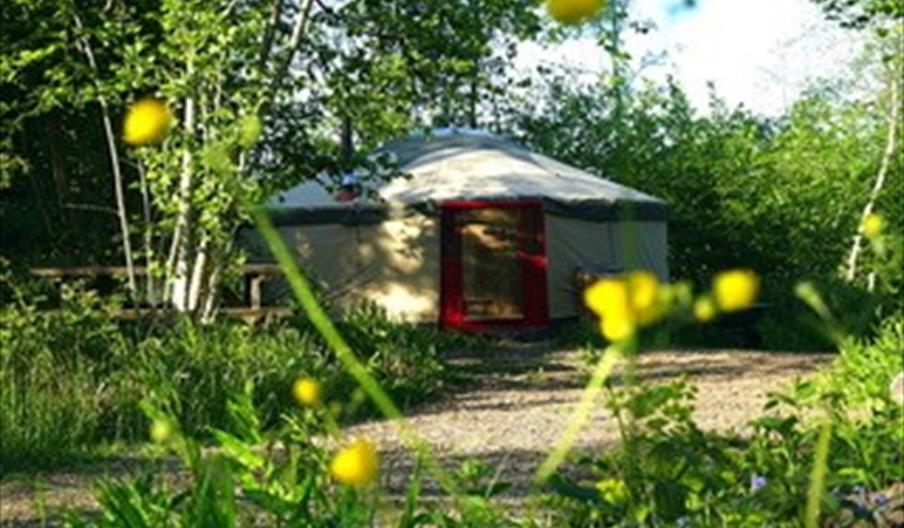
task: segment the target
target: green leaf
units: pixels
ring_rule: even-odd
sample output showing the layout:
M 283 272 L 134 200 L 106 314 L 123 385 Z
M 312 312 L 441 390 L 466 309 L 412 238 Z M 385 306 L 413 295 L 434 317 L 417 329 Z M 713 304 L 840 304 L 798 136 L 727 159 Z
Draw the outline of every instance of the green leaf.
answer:
M 673 521 L 686 514 L 686 497 L 687 491 L 685 487 L 678 483 L 670 481 L 660 481 L 655 483 L 653 493 L 656 506 L 656 511 L 664 520 Z

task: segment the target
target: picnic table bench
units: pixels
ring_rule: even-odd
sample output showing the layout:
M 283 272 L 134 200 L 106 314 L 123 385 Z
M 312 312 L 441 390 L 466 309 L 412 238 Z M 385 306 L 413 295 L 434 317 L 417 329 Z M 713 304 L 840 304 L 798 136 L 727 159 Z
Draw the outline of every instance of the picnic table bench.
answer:
M 269 317 L 283 317 L 292 314 L 291 308 L 275 306 L 263 306 L 263 284 L 268 280 L 281 276 L 282 272 L 278 265 L 267 263 L 244 264 L 240 271 L 244 279 L 243 306 L 226 306 L 219 310 L 226 315 L 249 321 L 254 321 Z M 48 267 L 32 268 L 29 274 L 55 282 L 78 279 L 92 280 L 128 277 L 128 269 L 124 266 L 77 266 L 73 267 Z M 114 317 L 121 319 L 136 319 L 143 316 L 162 313 L 161 307 L 149 306 L 120 308 L 113 313 Z M 137 266 L 132 269 L 137 277 L 147 277 L 148 269 L 143 266 Z

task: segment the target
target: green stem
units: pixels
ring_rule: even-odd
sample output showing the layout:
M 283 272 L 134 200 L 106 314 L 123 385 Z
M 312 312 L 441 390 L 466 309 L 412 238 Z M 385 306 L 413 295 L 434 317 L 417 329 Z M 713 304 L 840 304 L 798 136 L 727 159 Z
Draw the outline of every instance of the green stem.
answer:
M 588 421 L 592 405 L 597 400 L 603 385 L 623 354 L 623 350 L 617 343 L 608 347 L 598 362 L 577 406 L 572 414 L 569 424 L 556 445 L 538 469 L 535 475 L 535 484 L 542 485 L 555 471 L 564 460 L 576 441 L 579 434 Z M 633 341 L 627 346 L 633 346 Z
M 818 524 L 822 499 L 825 489 L 825 479 L 827 472 L 827 463 L 832 434 L 832 421 L 827 419 L 820 431 L 814 454 L 814 464 L 810 476 L 810 483 L 808 491 L 805 515 L 805 528 L 818 528 Z

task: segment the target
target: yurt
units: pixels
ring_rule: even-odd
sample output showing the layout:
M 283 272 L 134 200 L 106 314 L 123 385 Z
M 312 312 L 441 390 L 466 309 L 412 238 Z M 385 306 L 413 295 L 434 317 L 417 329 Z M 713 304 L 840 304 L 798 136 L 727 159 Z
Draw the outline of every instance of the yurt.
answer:
M 552 320 L 576 316 L 581 308 L 575 278 L 577 272 L 614 273 L 647 268 L 664 280 L 668 279 L 666 204 L 659 199 L 528 150 L 504 138 L 477 130 L 442 129 L 392 142 L 376 152 L 399 167 L 400 176 L 363 188 L 348 175 L 334 187 L 323 178 L 311 180 L 270 199 L 269 206 L 275 223 L 297 255 L 298 262 L 337 310 L 368 301 L 384 308 L 391 317 L 414 322 L 433 322 L 445 327 L 476 331 L 544 327 Z

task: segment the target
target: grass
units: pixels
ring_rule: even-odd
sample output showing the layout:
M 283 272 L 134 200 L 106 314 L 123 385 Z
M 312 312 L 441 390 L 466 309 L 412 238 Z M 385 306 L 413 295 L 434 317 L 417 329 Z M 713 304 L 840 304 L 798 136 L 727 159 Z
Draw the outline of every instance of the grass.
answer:
M 173 402 L 178 418 L 187 433 L 204 438 L 212 427 L 229 429 L 226 402 L 248 384 L 254 385 L 253 400 L 266 427 L 276 423 L 283 412 L 293 407 L 290 386 L 299 375 L 313 376 L 323 383 L 328 395 L 348 395 L 358 386 L 329 353 L 324 343 L 304 320 L 279 323 L 258 329 L 227 321 L 204 327 L 180 320 L 150 328 L 147 324 L 114 324 L 104 306 L 94 294 L 69 292 L 64 309 L 53 313 L 40 313 L 30 306 L 6 305 L 0 311 L 3 345 L 0 355 L 0 426 L 3 433 L 0 454 L 0 475 L 15 470 L 51 468 L 102 455 L 97 446 L 121 444 L 130 445 L 147 440 L 148 420 L 139 407 L 141 399 L 152 397 Z M 364 368 L 405 407 L 440 389 L 446 378 L 446 368 L 438 356 L 442 346 L 468 346 L 461 338 L 447 338 L 431 329 L 388 321 L 377 309 L 363 308 L 351 313 L 339 326 L 355 329 L 351 345 L 365 362 Z M 374 408 L 366 403 L 346 406 L 340 419 L 348 421 L 374 414 Z

